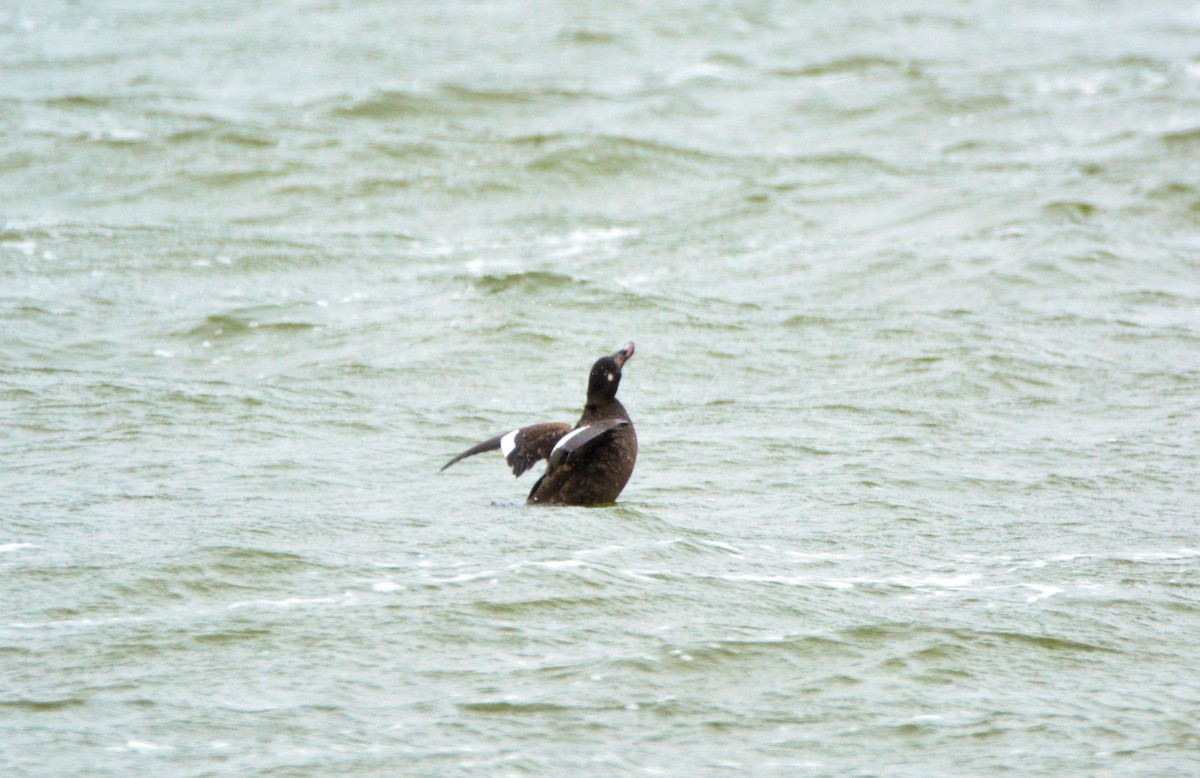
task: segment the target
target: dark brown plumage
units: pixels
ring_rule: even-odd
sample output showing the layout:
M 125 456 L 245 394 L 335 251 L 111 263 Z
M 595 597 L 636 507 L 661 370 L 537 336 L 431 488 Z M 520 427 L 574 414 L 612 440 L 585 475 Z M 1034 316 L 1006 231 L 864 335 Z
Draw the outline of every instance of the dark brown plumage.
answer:
M 564 423 L 543 423 L 521 428 L 491 438 L 468 449 L 449 461 L 442 470 L 465 458 L 488 451 L 501 449 L 515 476 L 519 476 L 543 458 L 548 461 L 546 470 L 531 489 L 527 502 L 533 504 L 593 505 L 614 502 L 630 478 L 637 457 L 637 437 L 630 417 L 616 395 L 623 365 L 634 354 L 634 345 L 631 341 L 614 354 L 601 358 L 593 365 L 589 378 L 587 400 L 581 417 L 574 427 Z

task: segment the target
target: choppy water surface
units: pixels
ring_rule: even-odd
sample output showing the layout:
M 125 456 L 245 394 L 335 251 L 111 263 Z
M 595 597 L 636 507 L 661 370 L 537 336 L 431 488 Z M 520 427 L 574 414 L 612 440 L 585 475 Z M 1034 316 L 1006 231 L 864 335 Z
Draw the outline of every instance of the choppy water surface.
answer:
M 1200 767 L 1200 6 L 1169 2 L 641 3 L 338 3 L 15 3 L 0 12 L 0 759 L 6 775 L 1196 774 Z M 524 422 L 575 419 L 591 361 L 631 338 L 639 343 L 621 389 L 643 445 L 636 473 L 617 507 L 532 510 L 521 505 L 532 479 L 513 480 L 495 455 L 437 472 L 464 445 Z

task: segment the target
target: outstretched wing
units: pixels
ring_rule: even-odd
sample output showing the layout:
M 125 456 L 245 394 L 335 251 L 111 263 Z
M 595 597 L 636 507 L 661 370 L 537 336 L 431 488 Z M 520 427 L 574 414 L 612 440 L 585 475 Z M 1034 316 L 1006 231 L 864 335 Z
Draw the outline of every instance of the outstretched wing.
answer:
M 629 420 L 621 419 L 610 419 L 604 421 L 592 423 L 579 427 L 560 437 L 551 450 L 548 457 L 550 467 L 556 467 L 573 457 L 579 456 L 587 452 L 603 439 L 606 434 L 619 427 L 629 424 Z
M 463 459 L 484 452 L 500 449 L 505 457 L 515 476 L 519 476 L 540 460 L 548 457 L 559 441 L 572 430 L 569 424 L 562 423 L 541 423 L 518 429 L 493 437 L 470 448 L 450 460 L 442 469 L 443 470 Z

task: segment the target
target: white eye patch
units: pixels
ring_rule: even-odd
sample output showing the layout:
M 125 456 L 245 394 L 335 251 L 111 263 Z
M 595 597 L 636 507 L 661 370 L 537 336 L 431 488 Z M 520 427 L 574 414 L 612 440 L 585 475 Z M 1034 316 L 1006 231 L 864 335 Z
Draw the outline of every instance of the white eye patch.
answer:
M 607 374 L 607 380 L 610 382 L 614 380 L 614 374 L 610 372 L 610 373 Z

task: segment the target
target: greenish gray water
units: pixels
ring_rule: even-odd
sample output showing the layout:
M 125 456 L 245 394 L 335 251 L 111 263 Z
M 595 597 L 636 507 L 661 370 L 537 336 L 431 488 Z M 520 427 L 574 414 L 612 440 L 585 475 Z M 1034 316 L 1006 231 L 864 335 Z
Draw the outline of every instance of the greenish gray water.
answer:
M 668 3 L 47 3 L 0 7 L 0 765 L 6 775 L 626 775 L 1195 774 L 1200 771 L 1200 184 L 1200 10 L 1172 2 Z M 494 455 L 437 470 L 464 445 L 522 423 L 576 418 L 591 361 L 632 338 L 639 344 L 621 388 L 642 442 L 636 474 L 615 508 L 526 509 L 530 476 L 515 482 Z

